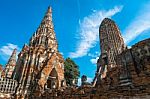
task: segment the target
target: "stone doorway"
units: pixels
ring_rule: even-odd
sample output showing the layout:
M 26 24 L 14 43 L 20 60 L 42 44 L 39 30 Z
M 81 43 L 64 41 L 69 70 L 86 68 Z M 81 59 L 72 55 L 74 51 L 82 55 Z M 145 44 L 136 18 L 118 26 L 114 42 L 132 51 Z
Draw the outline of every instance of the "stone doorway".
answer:
M 58 76 L 57 72 L 55 68 L 53 68 L 48 78 L 47 83 L 47 88 L 52 89 L 58 88 Z

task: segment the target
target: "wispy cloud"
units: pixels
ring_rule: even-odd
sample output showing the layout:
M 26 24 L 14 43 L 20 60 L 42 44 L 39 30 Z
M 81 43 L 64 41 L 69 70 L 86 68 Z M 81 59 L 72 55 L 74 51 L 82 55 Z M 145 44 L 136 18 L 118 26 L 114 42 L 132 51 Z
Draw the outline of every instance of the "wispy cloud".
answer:
M 150 11 L 149 13 L 150 6 L 150 2 L 148 3 L 142 7 L 142 9 L 137 16 L 136 18 L 135 16 L 135 18 L 124 31 L 123 33 L 124 33 L 123 37 L 124 37 L 126 43 L 128 44 L 129 43 L 142 33 L 144 33 L 144 31 L 146 31 L 150 29 Z
M 105 17 L 109 17 L 109 18 L 113 16 L 122 10 L 122 6 L 115 6 L 114 8 L 107 11 L 103 10 L 97 11 L 95 11 L 90 15 L 86 17 L 80 22 L 79 35 L 79 42 L 77 44 L 76 50 L 75 52 L 71 52 L 70 55 L 71 58 L 76 58 L 81 57 L 87 55 L 87 53 L 88 53 L 90 49 L 94 47 L 99 39 L 99 26 L 101 22 Z
M 0 55 L 6 62 L 10 56 L 15 48 L 17 49 L 17 51 L 21 50 L 20 49 L 17 45 L 9 43 L 8 43 L 4 46 L 0 47 Z M 17 52 L 17 53 L 18 53 L 18 52 Z

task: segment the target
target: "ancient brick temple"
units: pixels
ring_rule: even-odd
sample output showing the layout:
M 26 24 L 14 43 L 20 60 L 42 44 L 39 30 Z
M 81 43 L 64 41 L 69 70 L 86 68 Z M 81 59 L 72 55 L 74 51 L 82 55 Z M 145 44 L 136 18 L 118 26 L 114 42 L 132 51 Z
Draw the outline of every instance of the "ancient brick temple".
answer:
M 14 49 L 14 52 L 13 50 L 12 54 L 9 59 L 7 64 L 6 65 L 4 72 L 5 72 L 5 77 L 8 78 L 12 78 L 12 76 L 14 69 L 16 65 L 16 49 Z
M 12 78 L 12 76 L 14 69 L 16 65 L 16 49 L 14 49 L 11 56 L 10 57 L 4 69 L 2 68 L 1 67 L 0 74 L 0 99 L 4 98 L 8 98 L 6 99 L 11 98 L 13 97 L 13 94 L 15 94 L 16 88 L 18 84 L 18 82 Z
M 20 95 L 28 96 L 28 95 L 36 93 L 38 95 L 44 91 L 46 89 L 50 89 L 59 88 L 63 86 L 64 86 L 65 82 L 64 81 L 64 60 L 62 56 L 59 52 L 58 49 L 58 45 L 57 43 L 53 25 L 52 20 L 52 12 L 51 7 L 49 7 L 39 27 L 33 35 L 30 40 L 29 45 L 25 44 L 23 47 L 21 52 L 19 53 L 17 62 L 16 67 L 13 74 L 14 79 L 18 81 L 18 83 L 17 94 Z
M 43 93 L 42 98 L 49 98 L 47 97 L 58 99 L 150 99 L 150 39 L 148 39 L 141 41 L 134 45 L 130 48 L 127 48 L 124 42 L 118 27 L 117 26 L 114 21 L 108 18 L 105 18 L 102 22 L 99 29 L 101 54 L 97 62 L 97 68 L 95 77 L 92 83 L 93 84 L 86 83 L 86 77 L 83 77 L 82 81 L 84 81 L 81 86 L 77 87 L 65 87 L 67 88 L 62 91 L 63 90 L 56 90 L 51 92 L 47 92 Z
M 101 54 L 98 60 L 97 65 L 97 73 L 98 75 L 101 71 L 101 78 L 105 78 L 107 73 L 107 68 L 109 68 L 116 67 L 117 65 L 116 58 L 117 60 L 117 55 L 121 53 L 126 49 L 126 46 L 121 35 L 120 31 L 118 27 L 113 20 L 109 19 L 110 18 L 105 18 L 102 22 L 99 29 L 100 42 Z M 95 85 L 97 80 L 99 79 L 96 79 L 100 77 L 95 77 L 94 80 L 93 84 Z M 98 76 L 97 74 L 96 76 Z
M 125 45 L 119 29 L 117 25 L 116 25 L 114 21 L 108 18 L 105 18 L 102 22 L 99 29 L 100 37 L 100 42 L 101 54 L 100 59 L 104 58 L 103 59 L 108 62 L 107 63 L 110 67 L 114 67 L 116 64 L 116 56 L 122 52 L 124 49 L 125 51 L 126 46 Z M 98 64 L 103 65 L 104 65 L 102 61 L 98 61 L 101 62 Z M 104 59 L 107 58 L 107 60 Z
M 150 99 L 150 39 L 146 39 L 137 43 L 130 48 L 127 48 L 121 35 L 121 33 L 118 27 L 114 21 L 106 17 L 102 22 L 99 28 L 100 44 L 101 54 L 97 62 L 97 67 L 96 74 L 92 83 L 88 83 L 86 75 L 82 76 L 82 86 L 66 86 L 64 76 L 64 60 L 62 56 L 59 52 L 53 25 L 52 20 L 52 11 L 51 7 L 49 7 L 39 27 L 30 39 L 29 44 L 24 44 L 22 49 L 18 56 L 17 63 L 16 60 L 16 48 L 13 52 L 6 66 L 5 70 L 4 77 L 0 78 L 0 99 L 2 94 L 8 96 L 8 95 L 4 93 L 9 93 L 9 97 L 15 96 L 13 98 L 22 99 L 22 98 L 29 99 Z
M 102 22 L 99 29 L 100 36 L 100 40 L 101 54 L 99 59 L 97 63 L 97 68 L 96 75 L 93 82 L 94 89 L 95 93 L 93 97 L 102 99 L 104 98 L 108 99 L 109 98 L 113 98 L 118 99 L 123 98 L 148 99 L 150 98 L 150 39 L 148 39 L 141 41 L 129 48 L 126 47 L 117 26 L 113 20 L 106 18 L 102 21 Z

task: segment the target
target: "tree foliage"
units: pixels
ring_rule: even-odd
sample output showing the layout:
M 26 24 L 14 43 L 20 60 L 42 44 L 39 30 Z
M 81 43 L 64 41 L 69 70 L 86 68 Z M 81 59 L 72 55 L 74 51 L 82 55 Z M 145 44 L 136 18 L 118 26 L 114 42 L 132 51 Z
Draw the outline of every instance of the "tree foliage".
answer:
M 78 77 L 80 76 L 80 73 L 78 65 L 71 59 L 69 58 L 67 58 L 64 63 L 64 71 L 65 71 L 64 75 L 66 80 L 66 84 L 72 86 L 70 85 L 77 84 Z M 75 83 L 72 82 L 75 81 Z

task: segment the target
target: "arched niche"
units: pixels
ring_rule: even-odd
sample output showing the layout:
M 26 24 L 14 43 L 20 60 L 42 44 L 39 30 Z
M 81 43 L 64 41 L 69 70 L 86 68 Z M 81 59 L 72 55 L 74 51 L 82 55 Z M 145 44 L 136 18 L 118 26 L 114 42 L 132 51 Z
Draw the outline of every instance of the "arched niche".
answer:
M 48 86 L 45 88 L 53 89 L 58 88 L 59 83 L 58 80 L 58 74 L 55 68 L 54 67 L 49 75 L 49 76 L 47 80 L 46 86 Z

